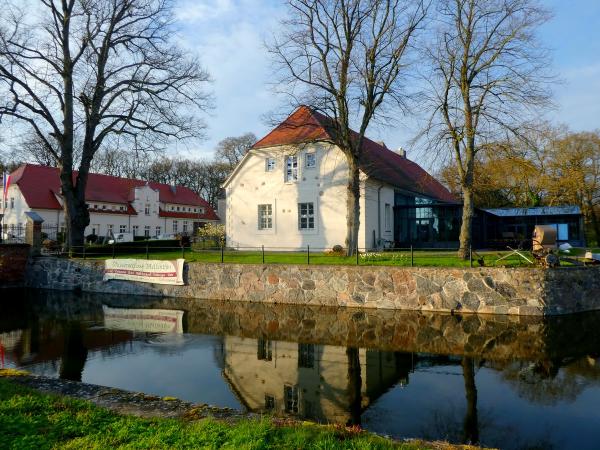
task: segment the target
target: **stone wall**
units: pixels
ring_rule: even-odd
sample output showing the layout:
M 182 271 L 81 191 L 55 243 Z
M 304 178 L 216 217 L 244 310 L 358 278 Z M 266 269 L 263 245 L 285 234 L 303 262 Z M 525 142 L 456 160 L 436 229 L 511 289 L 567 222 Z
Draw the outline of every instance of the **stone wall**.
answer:
M 533 268 L 522 269 L 492 268 L 457 269 L 451 268 L 403 268 L 395 267 L 267 265 L 194 263 L 186 265 L 184 276 L 186 286 L 166 286 L 123 281 L 102 282 L 103 261 L 71 260 L 47 257 L 35 259 L 29 267 L 28 286 L 43 288 L 111 293 L 288 304 L 342 306 L 370 308 L 477 313 L 530 315 L 561 314 L 600 309 L 600 297 L 596 295 L 600 288 L 600 270 L 596 268 L 564 268 L 552 270 Z
M 26 244 L 0 244 L 0 288 L 2 288 L 18 286 L 24 283 L 26 266 L 30 250 L 30 246 Z

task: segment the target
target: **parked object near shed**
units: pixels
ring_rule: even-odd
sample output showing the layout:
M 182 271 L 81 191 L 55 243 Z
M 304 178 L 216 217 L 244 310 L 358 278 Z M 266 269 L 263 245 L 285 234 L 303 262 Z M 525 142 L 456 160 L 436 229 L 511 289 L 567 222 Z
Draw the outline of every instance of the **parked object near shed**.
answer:
M 532 240 L 532 253 L 539 263 L 546 267 L 555 267 L 560 265 L 560 259 L 554 252 L 557 248 L 557 229 L 552 225 L 535 225 Z

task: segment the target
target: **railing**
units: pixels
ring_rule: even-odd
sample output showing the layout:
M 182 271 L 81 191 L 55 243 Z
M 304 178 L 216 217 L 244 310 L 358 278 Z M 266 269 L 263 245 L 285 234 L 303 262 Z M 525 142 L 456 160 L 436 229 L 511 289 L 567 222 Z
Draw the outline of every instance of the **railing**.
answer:
M 380 265 L 384 266 L 433 267 L 471 267 L 494 266 L 499 258 L 504 257 L 501 265 L 518 266 L 526 266 L 531 265 L 517 256 L 506 258 L 507 252 L 468 249 L 467 259 L 459 258 L 458 249 L 421 248 L 409 247 L 378 250 L 359 248 L 354 251 L 352 256 L 347 256 L 345 252 L 335 252 L 330 249 L 307 246 L 302 248 L 255 246 L 251 247 L 227 247 L 205 242 L 196 242 L 188 246 L 161 245 L 161 241 L 141 241 L 134 243 L 124 243 L 108 245 L 89 245 L 60 250 L 59 254 L 77 258 L 92 259 L 122 258 L 127 257 L 139 259 L 170 259 L 183 258 L 189 261 L 220 263 L 285 264 L 296 264 L 317 265 L 321 264 L 340 265 L 363 265 L 367 266 Z
M 26 237 L 26 226 L 22 225 L 17 225 L 11 224 L 9 225 L 4 225 L 0 234 L 0 238 L 1 242 L 6 243 L 25 243 Z

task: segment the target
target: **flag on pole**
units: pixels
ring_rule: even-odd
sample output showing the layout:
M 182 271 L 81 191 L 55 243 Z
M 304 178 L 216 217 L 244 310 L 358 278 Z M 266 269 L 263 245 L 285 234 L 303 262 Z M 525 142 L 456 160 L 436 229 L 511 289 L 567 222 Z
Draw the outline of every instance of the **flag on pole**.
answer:
M 6 202 L 8 191 L 8 190 L 10 183 L 10 179 L 11 177 L 9 173 L 8 172 L 4 172 L 3 177 L 3 198 Z

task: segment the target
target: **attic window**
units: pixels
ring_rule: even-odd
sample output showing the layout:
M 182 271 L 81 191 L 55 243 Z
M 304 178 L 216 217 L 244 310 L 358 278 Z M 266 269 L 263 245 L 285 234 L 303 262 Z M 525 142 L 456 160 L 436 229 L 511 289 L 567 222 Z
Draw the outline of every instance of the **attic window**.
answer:
M 180 211 L 180 207 L 178 205 L 177 207 L 177 211 Z
M 124 206 L 120 206 L 120 210 L 122 211 L 126 209 L 125 208 Z
M 102 209 L 105 210 L 106 209 L 106 205 L 102 205 Z
M 94 204 L 93 207 L 94 209 L 98 209 L 98 205 L 96 204 Z
M 202 214 L 204 213 L 204 208 L 199 208 L 199 213 Z

